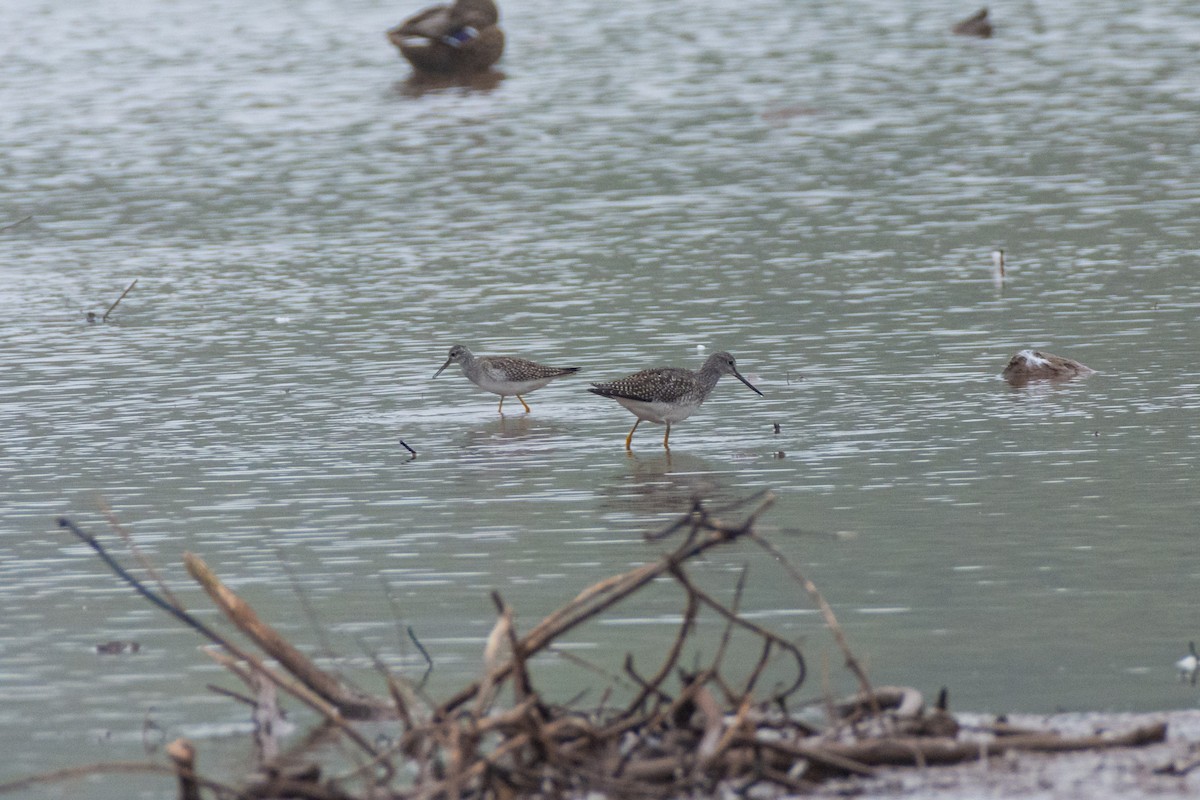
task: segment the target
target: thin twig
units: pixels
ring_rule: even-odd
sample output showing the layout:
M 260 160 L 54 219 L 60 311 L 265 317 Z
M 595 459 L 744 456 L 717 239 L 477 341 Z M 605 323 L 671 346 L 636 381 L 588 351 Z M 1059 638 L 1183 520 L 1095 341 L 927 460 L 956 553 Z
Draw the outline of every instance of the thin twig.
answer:
M 676 521 L 657 531 L 644 534 L 645 541 L 658 541 L 668 537 L 685 526 L 691 526 L 694 532 L 698 524 L 703 521 L 706 513 L 700 500 L 693 498 L 693 504 L 690 510 L 676 519 Z
M 292 589 L 309 624 L 320 645 L 319 653 L 331 659 L 336 657 L 336 653 L 332 648 L 323 626 L 320 621 L 315 608 L 302 588 L 294 570 L 284 558 L 282 553 L 276 548 L 276 560 L 287 576 Z
M 0 227 L 0 232 L 11 230 L 33 219 L 33 215 L 28 215 L 12 223 L 10 223 Z
M 415 699 L 404 695 L 411 695 L 411 688 L 403 679 L 399 678 L 390 671 L 387 666 L 377 654 L 371 653 L 372 662 L 377 672 L 385 679 L 394 705 L 404 730 L 411 729 L 415 723 L 409 708 L 410 700 Z
M 845 663 L 858 680 L 862 691 L 865 695 L 874 698 L 874 693 L 865 671 L 850 649 L 843 631 L 832 609 L 814 584 L 804 576 L 799 571 L 774 545 L 754 532 L 749 532 L 748 537 L 776 559 L 805 590 L 816 604 L 845 659 Z M 878 713 L 877 703 L 873 710 Z
M 106 322 L 110 314 L 124 298 L 137 284 L 138 280 L 136 278 L 108 308 L 101 318 L 101 322 Z
M 674 576 L 682 582 L 686 583 L 690 592 L 694 592 L 700 601 L 732 624 L 751 632 L 763 641 L 765 649 L 760 661 L 765 661 L 771 646 L 779 647 L 788 653 L 796 663 L 797 675 L 794 681 L 784 690 L 776 693 L 774 701 L 787 697 L 797 691 L 807 676 L 806 663 L 802 653 L 797 646 L 769 630 L 734 613 L 706 592 L 696 587 L 681 571 Z M 751 676 L 752 683 L 765 664 L 761 663 Z
M 103 497 L 98 497 L 97 502 L 110 527 L 117 532 L 136 559 L 155 582 L 161 594 L 176 608 L 184 609 L 183 605 L 170 590 L 161 575 L 150 560 L 140 549 L 129 532 L 122 524 L 107 502 Z
M 680 628 L 666 656 L 657 673 L 642 685 L 640 692 L 628 706 L 625 714 L 630 714 L 640 707 L 651 693 L 657 693 L 662 682 L 667 678 L 677 662 L 685 643 L 695 624 L 695 620 L 699 605 L 696 595 L 689 591 L 687 595 L 687 603 Z M 675 569 L 681 571 L 681 566 Z M 688 584 L 684 583 L 685 589 Z
M 422 689 L 430 676 L 434 668 L 434 663 L 429 653 L 418 638 L 412 625 L 408 625 L 406 629 L 408 637 L 426 662 L 426 669 L 417 685 L 418 690 Z
M 417 637 L 412 625 L 403 625 L 403 613 L 391 586 L 381 575 L 380 579 L 385 595 L 391 607 L 395 621 L 397 633 L 402 655 L 406 655 L 404 643 L 406 639 L 412 642 L 426 663 L 426 668 L 421 678 L 414 687 L 416 691 L 420 692 L 430 676 L 434 668 L 434 663 L 429 653 Z
M 748 574 L 748 568 L 744 565 L 740 571 L 734 591 L 734 595 L 728 608 L 734 616 L 738 614 Z M 713 660 L 712 669 L 717 671 L 730 642 L 733 628 L 733 621 L 727 620 L 718 648 Z
M 214 684 L 206 684 L 206 688 L 213 693 L 227 697 L 236 701 L 252 707 L 256 705 L 254 698 L 244 695 L 240 693 Z
M 121 566 L 107 551 L 94 536 L 81 529 L 66 517 L 59 517 L 58 526 L 66 528 L 87 545 L 91 547 L 114 573 L 152 603 L 215 643 L 225 645 L 225 638 L 181 608 L 169 602 L 150 590 Z
M 580 656 L 567 650 L 552 645 L 546 648 L 546 652 L 551 653 L 580 667 L 602 677 L 610 684 L 621 684 L 624 680 L 621 676 L 596 664 L 595 664 Z M 606 693 L 611 691 L 611 687 L 607 687 Z
M 733 501 L 710 512 L 716 515 L 728 513 L 755 503 L 761 504 L 752 513 L 749 521 L 752 521 L 766 511 L 774 501 L 775 497 L 772 490 L 768 488 L 754 493 L 748 496 Z

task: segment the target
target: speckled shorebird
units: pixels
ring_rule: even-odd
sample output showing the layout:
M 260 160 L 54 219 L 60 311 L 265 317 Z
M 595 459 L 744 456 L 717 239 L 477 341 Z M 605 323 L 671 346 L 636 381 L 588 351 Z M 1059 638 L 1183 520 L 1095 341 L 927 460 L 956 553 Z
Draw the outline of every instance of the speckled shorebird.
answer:
M 1096 371 L 1077 361 L 1067 358 L 1031 349 L 1025 349 L 1012 356 L 1002 373 L 1004 380 L 1015 386 L 1021 386 L 1032 380 L 1064 380 L 1074 377 L 1092 374 Z
M 500 395 L 498 411 L 502 413 L 503 400 L 507 396 L 516 396 L 528 414 L 530 408 L 521 395 L 544 387 L 554 379 L 577 372 L 579 367 L 558 368 L 542 365 L 523 358 L 507 356 L 474 356 L 467 347 L 456 344 L 450 348 L 448 360 L 433 375 L 434 379 L 453 363 L 461 364 L 467 378 L 482 389 Z
M 763 394 L 737 371 L 734 357 L 726 352 L 717 352 L 709 356 L 698 371 L 672 367 L 655 368 L 638 372 L 610 382 L 593 384 L 589 391 L 615 400 L 634 414 L 637 420 L 627 436 L 625 444 L 627 450 L 631 450 L 632 436 L 642 420 L 667 425 L 662 445 L 667 449 L 671 425 L 687 418 L 701 405 L 716 385 L 722 375 L 733 375 L 758 395 Z

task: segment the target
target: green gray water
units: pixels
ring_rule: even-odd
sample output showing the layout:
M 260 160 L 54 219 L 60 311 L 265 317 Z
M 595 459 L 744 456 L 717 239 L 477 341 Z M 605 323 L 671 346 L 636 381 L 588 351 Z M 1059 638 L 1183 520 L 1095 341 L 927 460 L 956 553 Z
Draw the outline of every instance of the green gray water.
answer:
M 33 216 L 0 234 L 0 659 L 0 780 L 62 765 L 143 757 L 143 722 L 202 741 L 202 752 L 240 748 L 244 709 L 204 688 L 223 679 L 189 634 L 135 597 L 52 524 L 59 513 L 108 534 L 97 500 L 107 501 L 192 607 L 207 607 L 178 564 L 184 550 L 198 553 L 283 630 L 314 651 L 324 647 L 297 602 L 298 588 L 314 606 L 340 669 L 369 681 L 371 651 L 402 672 L 417 669 L 383 585 L 437 659 L 439 687 L 472 677 L 492 618 L 488 590 L 500 589 L 527 626 L 584 585 L 659 552 L 639 538 L 702 493 L 723 503 L 769 487 L 780 497 L 761 527 L 823 590 L 877 681 L 950 688 L 956 706 L 979 710 L 1190 708 L 1197 691 L 1176 681 L 1171 664 L 1197 638 L 1198 310 L 1196 219 L 1200 210 L 1200 11 L 1190 3 L 997 3 L 998 37 L 986 42 L 951 37 L 947 25 L 974 9 L 943 2 L 811 4 L 774 2 L 606 4 L 520 0 L 502 6 L 510 43 L 495 90 L 415 93 L 381 32 L 411 9 L 379 3 L 4 3 L 9 36 L 0 65 L 0 226 Z M 713 350 L 729 349 L 765 398 L 726 378 L 699 412 L 673 430 L 669 460 L 656 427 L 639 428 L 632 458 L 622 448 L 632 415 L 584 387 L 654 364 L 696 366 Z M 761 556 L 740 548 L 712 556 L 702 569 L 717 587 L 751 564 L 747 608 L 803 643 L 813 663 L 838 659 L 807 599 Z M 452 343 L 583 368 L 529 397 L 533 414 L 497 416 L 494 402 L 454 369 L 431 381 Z M 658 592 L 573 641 L 587 655 L 655 651 L 679 603 Z M 996 377 L 1012 352 L 1031 345 L 1075 357 L 1101 371 L 1085 381 L 1013 390 Z M 100 658 L 93 645 L 114 638 L 142 642 L 136 657 Z M 106 325 L 88 325 L 135 277 L 139 282 Z M 1008 251 L 1008 281 L 992 281 L 992 248 Z M 552 662 L 545 680 L 571 680 Z

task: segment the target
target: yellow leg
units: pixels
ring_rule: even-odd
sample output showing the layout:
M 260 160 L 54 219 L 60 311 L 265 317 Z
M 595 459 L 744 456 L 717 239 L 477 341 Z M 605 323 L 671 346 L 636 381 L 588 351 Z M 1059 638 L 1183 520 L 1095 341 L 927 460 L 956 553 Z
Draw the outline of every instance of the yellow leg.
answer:
M 626 440 L 625 446 L 627 450 L 631 450 L 631 445 L 633 434 L 636 430 L 642 419 L 639 418 L 629 433 Z
M 521 402 L 524 408 L 526 413 L 529 413 L 531 410 L 529 406 L 525 402 L 522 397 L 518 394 L 516 395 L 517 399 Z
M 664 449 L 669 450 L 669 446 L 668 442 L 670 430 L 670 426 L 669 422 L 666 426 L 666 429 L 663 442 Z

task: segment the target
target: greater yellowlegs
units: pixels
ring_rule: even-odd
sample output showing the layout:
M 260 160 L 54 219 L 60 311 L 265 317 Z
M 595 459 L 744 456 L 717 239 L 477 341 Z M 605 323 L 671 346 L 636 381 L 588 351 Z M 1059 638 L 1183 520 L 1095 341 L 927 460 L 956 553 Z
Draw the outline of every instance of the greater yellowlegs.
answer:
M 453 363 L 461 364 L 467 378 L 482 389 L 500 395 L 498 411 L 502 412 L 503 401 L 506 396 L 516 396 L 528 414 L 530 409 L 521 396 L 545 386 L 556 378 L 578 372 L 578 367 L 559 368 L 542 365 L 526 359 L 508 356 L 474 356 L 466 346 L 455 345 L 450 348 L 448 359 L 434 375 L 434 379 Z
M 717 352 L 709 356 L 698 371 L 672 367 L 657 368 L 641 371 L 610 382 L 592 384 L 591 392 L 615 400 L 634 414 L 638 418 L 626 439 L 626 450 L 631 449 L 632 436 L 642 420 L 667 425 L 662 445 L 667 449 L 671 425 L 687 418 L 701 405 L 716 385 L 722 375 L 731 374 L 760 396 L 763 394 L 737 371 L 734 357 L 726 352 Z
M 1017 353 L 1010 359 L 1001 376 L 1013 386 L 1021 386 L 1032 380 L 1065 380 L 1073 377 L 1092 374 L 1095 370 L 1071 359 L 1035 350 L 1027 349 Z

